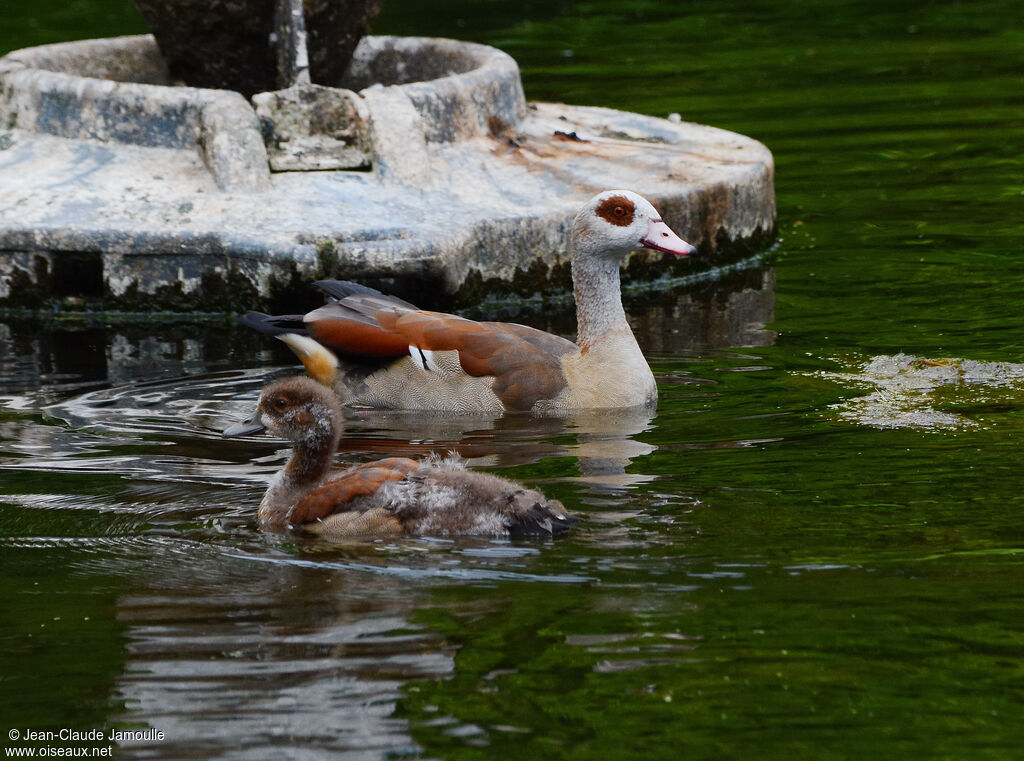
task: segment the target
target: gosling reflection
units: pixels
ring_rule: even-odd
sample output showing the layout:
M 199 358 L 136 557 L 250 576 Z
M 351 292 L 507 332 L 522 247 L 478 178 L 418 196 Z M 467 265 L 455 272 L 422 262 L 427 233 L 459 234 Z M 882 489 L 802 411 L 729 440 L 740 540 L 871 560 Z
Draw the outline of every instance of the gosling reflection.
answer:
M 311 757 L 343 757 L 417 753 L 406 719 L 395 715 L 395 707 L 409 681 L 449 679 L 454 672 L 454 647 L 414 619 L 421 595 L 404 577 L 350 570 L 365 558 L 352 553 L 306 557 L 276 552 L 266 536 L 259 555 L 229 548 L 193 547 L 186 565 L 172 546 L 152 547 L 146 562 L 126 569 L 139 584 L 139 591 L 117 599 L 116 617 L 125 628 L 125 664 L 114 689 L 125 711 L 110 718 L 116 723 L 157 728 L 166 736 L 160 743 L 120 742 L 120 754 L 127 758 L 187 758 L 202 746 L 205 757 L 275 758 L 299 736 Z

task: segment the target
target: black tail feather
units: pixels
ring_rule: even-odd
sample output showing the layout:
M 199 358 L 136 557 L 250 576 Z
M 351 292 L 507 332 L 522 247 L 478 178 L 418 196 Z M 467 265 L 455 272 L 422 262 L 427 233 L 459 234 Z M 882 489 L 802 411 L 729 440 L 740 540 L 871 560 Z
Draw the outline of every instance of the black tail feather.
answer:
M 238 318 L 238 323 L 268 336 L 275 336 L 287 333 L 297 333 L 303 335 L 307 334 L 302 315 L 269 315 L 261 312 L 249 311 Z

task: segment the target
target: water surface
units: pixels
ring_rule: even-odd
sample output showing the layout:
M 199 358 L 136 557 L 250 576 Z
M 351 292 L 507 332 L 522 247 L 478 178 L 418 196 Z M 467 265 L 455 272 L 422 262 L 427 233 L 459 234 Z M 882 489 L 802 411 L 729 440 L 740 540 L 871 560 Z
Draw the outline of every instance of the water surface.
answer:
M 780 240 L 770 264 L 711 286 L 630 296 L 627 307 L 659 381 L 660 405 L 653 415 L 448 420 L 380 413 L 353 414 L 341 456 L 352 460 L 453 448 L 478 466 L 540 487 L 586 519 L 571 537 L 555 542 L 403 540 L 335 547 L 256 531 L 254 508 L 267 478 L 287 457 L 280 441 L 222 441 L 218 430 L 245 413 L 264 381 L 293 370 L 288 355 L 218 319 L 167 325 L 6 321 L 0 328 L 0 675 L 0 715 L 21 728 L 155 727 L 166 739 L 122 743 L 122 758 L 425 758 L 470 759 L 797 758 L 1006 759 L 1018 756 L 1024 712 L 1020 461 L 1024 389 L 1012 368 L 1024 361 L 1022 282 L 1023 19 L 1018 3 L 740 2 L 666 4 L 597 2 L 387 4 L 378 32 L 451 36 L 499 45 L 520 60 L 528 97 L 668 114 L 739 131 L 766 142 L 776 156 Z M 135 32 L 139 22 L 125 2 L 35 3 L 0 33 L 3 49 L 52 40 Z M 524 313 L 521 320 L 569 333 L 566 316 Z

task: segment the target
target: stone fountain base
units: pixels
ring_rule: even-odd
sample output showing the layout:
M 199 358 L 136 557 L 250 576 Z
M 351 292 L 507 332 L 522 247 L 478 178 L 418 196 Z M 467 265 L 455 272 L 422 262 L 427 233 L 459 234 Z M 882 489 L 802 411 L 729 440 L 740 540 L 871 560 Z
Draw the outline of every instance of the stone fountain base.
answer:
M 303 85 L 246 99 L 236 92 L 172 86 L 152 37 L 140 36 L 53 45 L 17 51 L 0 60 L 0 307 L 38 308 L 55 300 L 131 310 L 190 309 L 222 311 L 271 305 L 314 277 L 337 276 L 386 285 L 430 305 L 460 294 L 464 302 L 510 286 L 529 293 L 565 276 L 567 228 L 576 209 L 593 194 L 606 188 L 631 188 L 653 200 L 671 226 L 702 250 L 696 262 L 672 262 L 675 274 L 728 263 L 768 243 L 774 231 L 773 163 L 769 150 L 754 140 L 718 129 L 606 109 L 525 102 L 515 61 L 492 47 L 441 39 L 365 37 L 340 88 Z M 637 258 L 636 270 L 658 274 L 662 263 Z

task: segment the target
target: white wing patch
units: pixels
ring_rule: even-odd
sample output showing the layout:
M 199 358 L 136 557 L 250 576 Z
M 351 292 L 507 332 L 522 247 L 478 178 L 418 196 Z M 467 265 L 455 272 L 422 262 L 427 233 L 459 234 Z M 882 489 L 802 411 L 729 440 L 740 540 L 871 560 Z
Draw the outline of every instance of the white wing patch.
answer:
M 459 376 L 466 376 L 461 366 L 458 352 L 454 350 L 446 350 L 438 351 L 426 349 L 413 345 L 409 345 L 409 356 L 414 365 L 421 370 L 446 377 Z
M 433 365 L 433 352 L 414 345 L 409 345 L 409 354 L 414 364 L 420 369 L 426 371 L 431 371 L 435 369 Z

